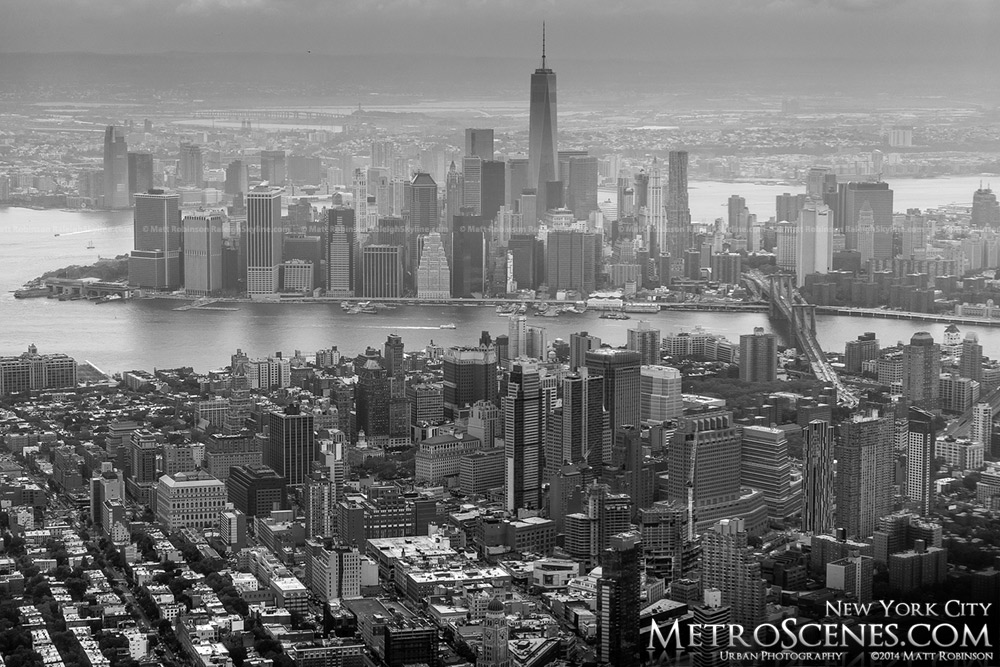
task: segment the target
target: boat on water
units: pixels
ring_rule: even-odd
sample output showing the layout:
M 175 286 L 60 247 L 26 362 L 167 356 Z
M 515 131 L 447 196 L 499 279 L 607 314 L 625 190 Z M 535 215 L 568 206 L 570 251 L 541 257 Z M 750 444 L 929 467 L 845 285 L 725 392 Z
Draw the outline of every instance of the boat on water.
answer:
M 549 318 L 556 317 L 560 315 L 562 311 L 558 309 L 552 308 L 540 313 L 540 316 Z
M 87 249 L 94 249 L 95 247 L 95 246 L 92 240 L 88 242 Z
M 618 311 L 614 311 L 602 313 L 599 317 L 599 319 L 622 320 L 629 320 L 632 318 L 630 316 Z
M 28 287 L 14 291 L 14 298 L 18 299 L 31 298 L 46 297 L 50 294 L 48 288 L 43 286 L 44 287 Z
M 449 323 L 447 324 L 443 324 L 439 325 L 440 330 L 441 329 L 455 329 L 457 328 L 455 324 L 453 323 Z
M 95 304 L 102 304 L 111 302 L 116 301 L 120 301 L 125 300 L 121 294 L 112 294 L 100 298 L 95 301 Z

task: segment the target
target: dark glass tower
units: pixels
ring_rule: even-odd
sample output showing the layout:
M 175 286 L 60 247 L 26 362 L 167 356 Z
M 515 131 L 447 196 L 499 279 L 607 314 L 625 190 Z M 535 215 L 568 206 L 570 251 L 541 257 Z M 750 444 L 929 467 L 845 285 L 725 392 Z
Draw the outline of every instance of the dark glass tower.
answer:
M 599 627 L 598 658 L 599 662 L 620 667 L 639 666 L 640 604 L 640 577 L 641 539 L 638 533 L 630 532 L 611 536 L 609 548 L 601 554 L 602 576 L 598 582 L 598 605 Z
M 546 67 L 544 23 L 543 26 L 542 55 L 541 67 L 531 75 L 529 119 L 529 146 L 528 187 L 535 187 L 538 200 L 536 210 L 539 217 L 547 210 L 545 195 L 547 183 L 558 180 L 557 135 L 556 74 Z

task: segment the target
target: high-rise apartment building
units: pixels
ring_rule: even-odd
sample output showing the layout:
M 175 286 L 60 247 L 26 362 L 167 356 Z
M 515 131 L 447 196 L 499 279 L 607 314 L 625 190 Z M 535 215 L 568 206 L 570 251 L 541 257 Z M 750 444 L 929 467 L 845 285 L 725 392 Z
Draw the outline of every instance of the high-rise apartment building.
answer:
M 845 364 L 847 372 L 858 374 L 862 373 L 862 366 L 864 362 L 873 360 L 878 358 L 880 353 L 880 344 L 874 332 L 867 332 L 858 336 L 857 340 L 848 341 L 845 346 Z
M 549 207 L 546 199 L 547 183 L 558 180 L 557 137 L 557 119 L 556 74 L 546 64 L 544 27 L 543 26 L 541 67 L 535 70 L 531 77 L 529 112 L 529 142 L 528 187 L 535 188 L 537 217 L 541 217 Z M 534 226 L 537 219 L 525 223 Z
M 280 274 L 279 267 L 282 261 L 281 189 L 259 186 L 247 193 L 246 199 L 247 217 L 245 238 L 246 244 L 247 272 L 246 289 L 249 296 L 277 293 L 279 287 Z
M 589 374 L 595 376 L 602 376 L 604 380 L 604 402 L 610 418 L 610 427 L 613 431 L 625 424 L 637 426 L 640 422 L 640 376 L 641 358 L 638 352 L 628 350 L 608 348 L 599 348 L 586 352 L 585 361 Z
M 722 603 L 732 606 L 732 622 L 746 629 L 754 628 L 765 620 L 765 583 L 761 576 L 760 564 L 748 547 L 746 530 L 742 519 L 722 519 L 703 535 L 703 562 L 702 583 L 705 588 L 716 588 L 721 591 Z
M 834 452 L 835 443 L 833 426 L 829 422 L 821 420 L 813 420 L 804 428 L 803 451 L 803 499 L 802 526 L 804 531 L 819 535 L 832 533 L 834 526 Z
M 970 437 L 973 441 L 983 445 L 985 451 L 990 451 L 992 440 L 992 406 L 988 403 L 978 403 L 974 406 L 973 413 L 973 420 L 970 433 Z
M 543 438 L 542 426 L 543 422 L 541 380 L 538 367 L 535 363 L 513 362 L 507 385 L 508 389 L 503 402 L 504 416 L 505 464 L 505 505 L 507 510 L 514 512 L 521 508 L 536 509 L 540 507 L 541 475 L 540 469 Z
M 930 412 L 910 406 L 908 416 L 908 430 L 906 468 L 906 494 L 915 505 L 915 511 L 921 515 L 928 515 L 933 508 L 934 495 L 933 480 L 935 469 L 935 447 L 936 435 L 933 423 L 934 417 Z
M 129 196 L 128 151 L 125 137 L 124 128 L 111 125 L 106 128 L 104 137 L 103 170 L 104 202 L 103 207 L 107 209 L 121 209 L 129 207 L 130 200 Z
M 835 482 L 836 508 L 836 527 L 845 529 L 848 537 L 864 539 L 872 535 L 877 527 L 879 518 L 892 512 L 894 443 L 893 420 L 889 418 L 867 417 L 856 415 L 849 420 L 841 423 L 839 441 L 835 448 L 837 467 Z
M 941 352 L 940 345 L 934 342 L 932 335 L 927 332 L 918 332 L 912 335 L 909 345 L 903 345 L 902 384 L 903 394 L 913 406 L 935 411 L 941 411 L 938 403 L 939 389 L 939 380 L 941 373 Z
M 982 347 L 979 343 L 977 334 L 974 332 L 967 332 L 962 343 L 960 363 L 960 377 L 967 378 L 977 381 L 982 381 Z
M 777 372 L 777 340 L 775 334 L 766 332 L 762 327 L 755 327 L 753 334 L 745 334 L 740 336 L 740 359 L 739 363 L 740 379 L 745 382 L 770 382 L 776 380 Z

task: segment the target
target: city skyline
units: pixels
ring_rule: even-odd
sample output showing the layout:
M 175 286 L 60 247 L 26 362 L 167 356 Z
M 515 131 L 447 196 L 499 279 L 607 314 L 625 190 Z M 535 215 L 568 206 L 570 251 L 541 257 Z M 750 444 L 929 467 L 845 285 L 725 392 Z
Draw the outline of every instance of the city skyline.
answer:
M 639 0 L 631 5 L 403 0 L 330 6 L 311 0 L 170 0 L 157 6 L 78 0 L 47 19 L 37 50 L 96 44 L 119 55 L 5 53 L 0 80 L 0 192 L 0 314 L 0 388 L 0 529 L 3 539 L 0 662 L 26 667 L 339 664 L 635 667 L 657 661 L 714 666 L 779 659 L 759 647 L 783 633 L 780 658 L 812 663 L 908 660 L 910 654 L 863 640 L 939 623 L 966 624 L 964 652 L 992 665 L 1000 578 L 1000 213 L 988 173 L 1000 173 L 1000 124 L 981 62 L 999 5 L 970 0 L 944 14 L 928 0 Z M 806 645 L 805 626 L 821 625 L 827 646 Z M 702 623 L 735 623 L 720 642 Z M 168 34 L 174 51 L 145 68 Z M 24 43 L 1 24 L 2 49 Z M 931 603 L 924 618 L 900 601 Z M 17 22 L 40 21 L 33 6 Z

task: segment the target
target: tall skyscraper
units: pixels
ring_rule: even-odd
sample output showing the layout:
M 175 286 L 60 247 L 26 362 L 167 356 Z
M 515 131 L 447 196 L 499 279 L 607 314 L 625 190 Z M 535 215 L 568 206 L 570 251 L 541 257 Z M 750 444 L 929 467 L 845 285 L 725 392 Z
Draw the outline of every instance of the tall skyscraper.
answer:
M 298 485 L 306 482 L 312 467 L 312 462 L 318 458 L 319 452 L 314 437 L 314 419 L 311 413 L 302 411 L 298 406 L 290 405 L 281 412 L 275 411 L 267 414 L 267 423 L 269 428 L 268 437 L 263 450 L 263 464 L 269 467 L 286 480 L 289 485 Z
M 224 190 L 226 194 L 233 195 L 240 193 L 246 193 L 249 188 L 248 184 L 249 178 L 247 165 L 243 160 L 237 159 L 229 163 L 226 168 L 226 173 Z
M 997 197 L 989 187 L 985 188 L 980 187 L 973 193 L 973 202 L 971 214 L 971 226 L 978 228 L 986 228 L 995 230 L 1000 229 L 1000 204 Z
M 691 247 L 693 241 L 688 194 L 688 151 L 669 151 L 668 157 L 667 212 L 667 224 L 669 228 L 667 251 L 673 259 L 683 257 L 683 252 Z
M 568 230 L 553 230 L 548 233 L 546 244 L 546 259 L 545 263 L 550 296 L 554 297 L 559 290 L 575 290 L 584 298 L 596 289 L 597 254 L 598 242 L 595 234 Z
M 742 214 L 746 208 L 746 201 L 744 197 L 734 194 L 729 197 L 727 204 L 727 210 L 728 216 L 727 220 L 729 233 L 735 236 L 745 236 L 745 232 L 740 223 Z M 779 222 L 783 218 L 778 218 Z
M 131 206 L 134 202 L 134 193 L 147 192 L 153 188 L 153 157 L 151 153 L 145 152 L 127 152 L 128 170 L 128 190 L 130 199 L 129 202 Z
M 733 421 L 732 411 L 714 410 L 707 412 L 682 417 L 668 448 L 668 475 L 667 499 L 686 504 L 692 499 L 696 515 L 710 515 L 709 508 L 733 504 L 740 496 L 741 435 Z M 703 523 L 711 519 L 697 518 Z
M 649 236 L 651 256 L 655 257 L 669 254 L 668 248 L 671 242 L 670 230 L 664 198 L 664 187 L 658 162 L 655 158 L 648 172 L 636 174 L 636 206 L 640 214 L 639 224 L 643 234 Z
M 481 166 L 480 204 L 482 218 L 492 227 L 502 206 L 504 206 L 505 180 L 505 165 L 502 161 L 484 160 Z
M 403 295 L 404 285 L 404 246 L 376 244 L 362 246 L 360 257 L 360 276 L 359 285 L 361 296 L 368 298 L 397 298 Z
M 450 297 L 451 277 L 448 261 L 440 233 L 434 232 L 423 237 L 417 273 L 416 285 L 418 298 L 427 299 L 446 299 Z
M 443 399 L 445 415 L 453 419 L 457 418 L 460 410 L 483 400 L 497 404 L 497 353 L 495 347 L 480 347 L 451 347 L 445 350 L 442 361 L 443 375 Z
M 103 160 L 104 208 L 109 209 L 120 209 L 129 207 L 129 196 L 128 151 L 123 127 L 113 126 L 107 126 L 105 131 Z
M 619 667 L 636 667 L 640 664 L 639 625 L 641 583 L 640 578 L 640 565 L 642 553 L 641 537 L 636 531 L 612 535 L 608 548 L 601 554 L 602 577 L 598 580 L 597 602 L 598 622 L 598 662 Z
M 406 240 L 407 248 L 405 263 L 406 271 L 409 277 L 408 285 L 411 289 L 415 287 L 414 274 L 419 264 L 420 237 L 437 230 L 440 224 L 438 209 L 437 184 L 428 172 L 418 172 L 413 176 L 407 189 L 407 206 L 409 213 L 409 226 Z
M 451 278 L 451 296 L 455 298 L 471 298 L 485 293 L 488 275 L 486 263 L 488 258 L 487 243 L 487 233 L 488 226 L 481 216 L 462 215 L 455 218 L 453 222 L 450 274 Z
M 599 337 L 590 335 L 585 331 L 577 333 L 570 334 L 570 354 L 569 365 L 571 372 L 579 368 L 586 365 L 586 353 L 590 350 L 601 348 L 601 340 Z
M 541 475 L 540 467 L 542 451 L 542 401 L 541 380 L 538 367 L 535 363 L 513 362 L 507 385 L 508 389 L 503 404 L 505 425 L 504 429 L 505 451 L 505 506 L 508 511 L 515 512 L 520 508 L 535 509 L 540 508 Z
M 718 588 L 721 592 L 722 602 L 732 606 L 732 622 L 748 630 L 754 628 L 765 620 L 765 583 L 761 576 L 760 565 L 753 553 L 748 549 L 748 536 L 742 519 L 722 519 L 703 535 L 703 564 L 702 583 L 705 588 Z
M 493 160 L 494 152 L 494 130 L 490 128 L 465 128 L 465 156 L 474 156 L 478 157 L 482 160 Z
M 651 327 L 648 321 L 642 320 L 634 327 L 628 329 L 627 348 L 640 354 L 641 365 L 656 365 L 660 363 L 660 331 Z
M 208 296 L 220 294 L 222 289 L 223 214 L 214 212 L 196 212 L 185 216 L 183 220 L 183 235 L 184 247 L 183 258 L 185 291 L 189 294 Z
M 475 663 L 481 667 L 510 667 L 511 663 L 509 655 L 509 628 L 503 604 L 499 598 L 494 597 L 487 607 L 482 627 L 482 652 Z
M 772 333 L 768 333 L 761 327 L 754 327 L 754 334 L 745 334 L 740 336 L 740 380 L 747 382 L 770 382 L 776 380 L 777 368 L 777 345 L 776 336 Z
M 356 292 L 357 259 L 358 249 L 356 236 L 355 213 L 354 209 L 343 207 L 334 207 L 327 210 L 327 295 L 337 297 L 354 297 Z
M 682 385 L 682 376 L 678 369 L 661 365 L 649 365 L 643 364 L 640 370 L 640 422 L 659 422 L 681 418 L 683 410 Z
M 181 284 L 180 250 L 182 246 L 182 236 L 178 195 L 165 193 L 161 190 L 153 190 L 135 195 L 134 222 L 134 248 L 129 259 L 129 284 L 144 288 L 160 290 L 179 288 Z
M 566 196 L 565 207 L 572 211 L 576 220 L 588 220 L 591 212 L 598 210 L 598 189 L 599 177 L 598 158 L 593 156 L 572 156 L 562 163 L 569 168 L 563 171 L 561 167 L 560 172 L 566 184 Z
M 247 279 L 246 284 L 248 296 L 270 294 L 277 292 L 279 287 L 279 266 L 282 260 L 281 189 L 259 186 L 248 193 L 246 199 L 247 215 L 246 232 Z
M 903 347 L 902 389 L 904 395 L 913 406 L 935 411 L 940 411 L 938 399 L 939 393 L 939 379 L 941 374 L 940 345 L 934 342 L 932 335 L 927 332 L 917 332 L 912 336 L 909 344 Z
M 551 417 L 546 439 L 545 456 L 546 478 L 554 476 L 563 465 L 585 461 L 597 469 L 605 463 L 610 452 L 610 433 L 608 415 L 604 409 L 603 378 L 589 375 L 584 367 L 581 373 L 570 374 L 562 379 L 562 410 Z
M 839 442 L 835 449 L 837 464 L 835 483 L 836 505 L 836 526 L 845 529 L 849 538 L 863 538 L 871 536 L 877 528 L 878 519 L 892 512 L 894 439 L 893 432 L 893 419 L 855 415 L 851 420 L 842 422 Z
M 639 522 L 647 574 L 670 582 L 685 577 L 697 567 L 700 551 L 698 542 L 690 538 L 691 534 L 688 524 L 689 516 L 686 504 L 672 501 L 657 501 L 651 507 L 639 509 Z
M 784 430 L 763 426 L 743 426 L 742 431 L 740 474 L 741 486 L 759 490 L 763 493 L 769 519 L 778 522 L 799 511 L 801 504 L 801 496 L 797 494 L 793 496 L 791 490 L 791 477 L 792 465 L 788 453 L 788 443 Z
M 586 352 L 585 357 L 586 366 L 590 375 L 600 376 L 604 377 L 604 402 L 610 416 L 610 427 L 613 431 L 625 424 L 638 426 L 640 407 L 640 373 L 641 359 L 639 353 L 629 350 L 606 348 L 600 348 Z
M 529 147 L 528 186 L 535 189 L 537 200 L 537 215 L 539 219 L 544 214 L 548 207 L 546 200 L 546 189 L 549 182 L 558 180 L 556 76 L 555 72 L 546 66 L 545 30 L 543 25 L 541 67 L 535 70 L 531 77 L 529 113 Z M 534 225 L 535 221 L 530 221 L 526 224 Z
M 885 182 L 850 182 L 839 184 L 837 212 L 839 227 L 845 234 L 846 250 L 859 250 L 859 223 L 862 209 L 866 201 L 872 210 L 873 225 L 875 232 L 873 239 L 873 254 L 875 259 L 886 259 L 891 257 L 892 247 L 893 192 Z
M 482 172 L 483 160 L 476 155 L 468 156 L 463 157 L 463 180 L 462 209 L 467 209 L 468 214 L 480 216 L 482 212 Z
M 906 493 L 911 502 L 915 503 L 917 513 L 927 516 L 933 508 L 934 493 L 933 488 L 934 461 L 936 436 L 933 424 L 934 416 L 929 412 L 911 406 L 908 415 L 908 433 L 906 471 Z
M 184 185 L 199 188 L 204 187 L 204 169 L 203 156 L 201 146 L 187 142 L 183 142 L 180 146 L 178 169 L 178 181 Z
M 272 186 L 284 186 L 287 176 L 286 155 L 284 150 L 262 150 L 260 155 L 261 163 L 261 180 Z
M 833 533 L 834 525 L 834 428 L 829 422 L 821 420 L 812 420 L 804 430 L 803 455 L 803 530 L 817 535 Z
M 801 210 L 797 221 L 796 240 L 798 247 L 796 266 L 796 283 L 798 288 L 805 285 L 805 276 L 813 274 L 826 274 L 832 269 L 833 251 L 833 227 L 832 214 L 828 206 L 820 202 L 808 201 Z

